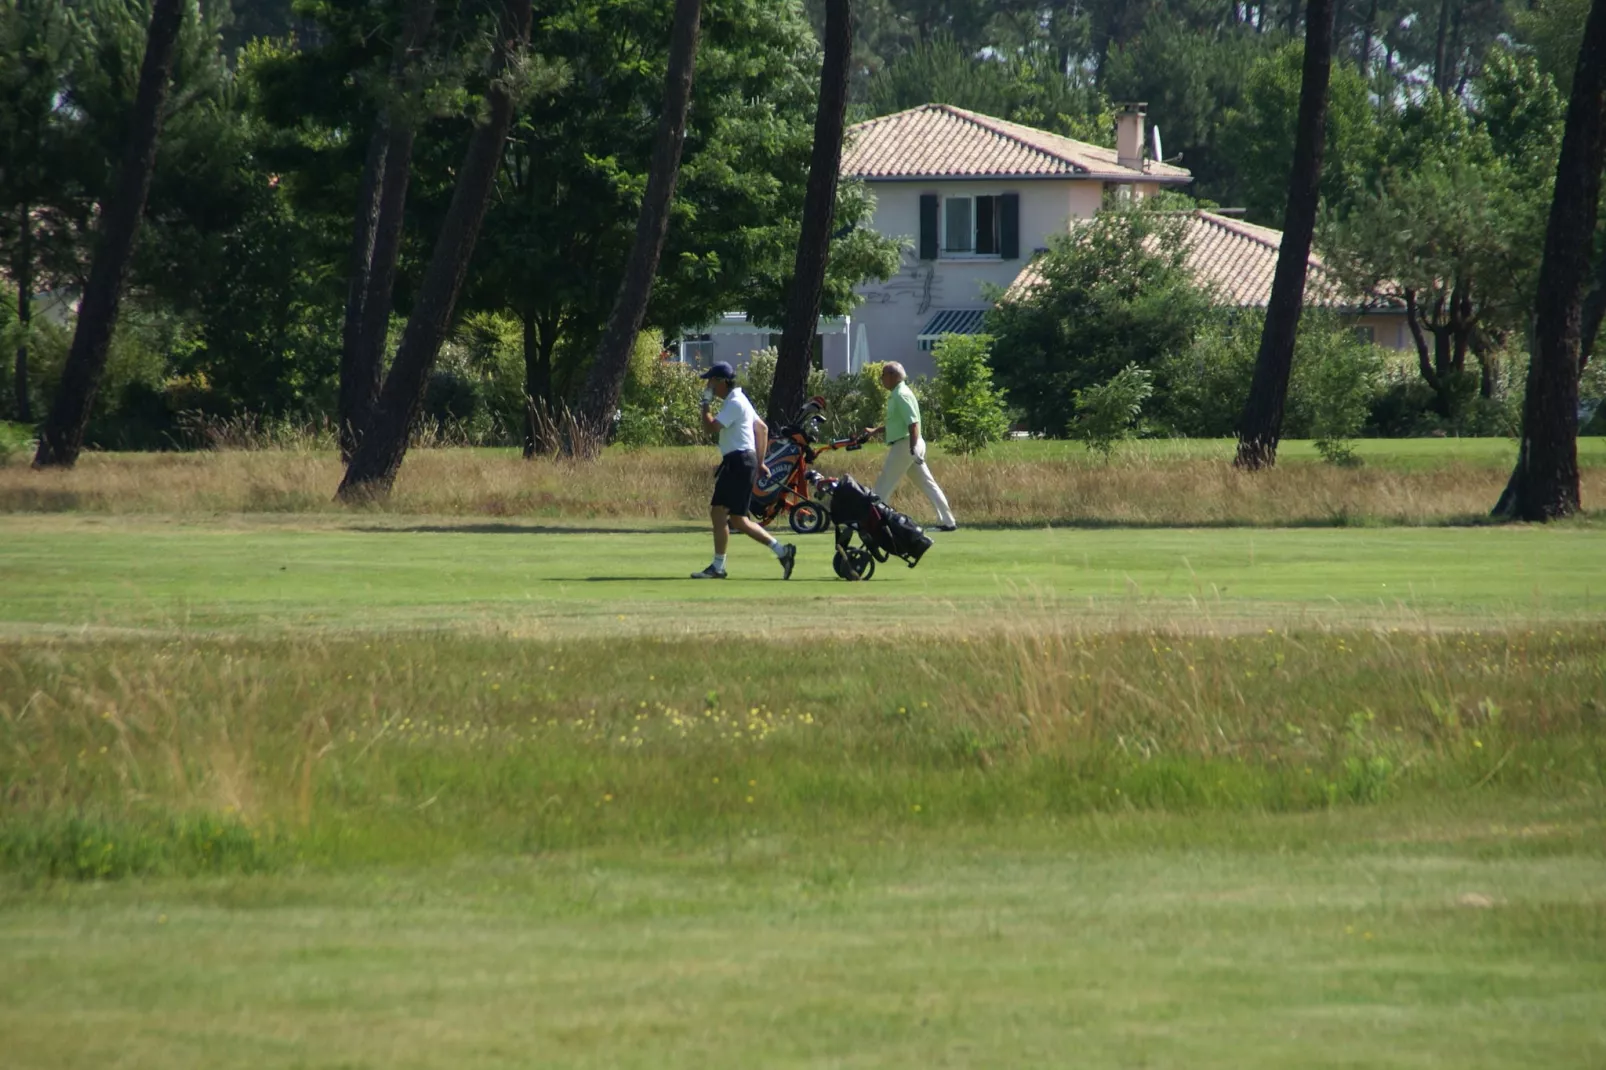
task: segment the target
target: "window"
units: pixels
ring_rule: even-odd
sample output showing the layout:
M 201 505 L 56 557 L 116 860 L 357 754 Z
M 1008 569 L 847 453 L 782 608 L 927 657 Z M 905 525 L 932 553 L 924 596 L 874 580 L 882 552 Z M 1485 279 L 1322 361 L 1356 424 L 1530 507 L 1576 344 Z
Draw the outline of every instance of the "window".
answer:
M 1369 344 L 1375 344 L 1375 328 L 1370 326 L 1354 326 L 1351 329 L 1356 340 L 1362 343 Z
M 942 249 L 945 255 L 970 256 L 999 256 L 1001 250 L 999 196 L 950 196 L 943 199 L 943 238 Z
M 705 333 L 703 334 L 686 334 L 681 338 L 679 362 L 701 368 L 706 368 L 715 358 L 715 345 L 712 335 Z

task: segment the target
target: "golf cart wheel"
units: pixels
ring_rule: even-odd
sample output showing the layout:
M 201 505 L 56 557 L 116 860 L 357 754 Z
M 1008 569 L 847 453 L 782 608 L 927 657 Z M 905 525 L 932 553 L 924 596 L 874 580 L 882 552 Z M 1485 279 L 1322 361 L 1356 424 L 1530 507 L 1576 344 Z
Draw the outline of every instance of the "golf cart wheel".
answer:
M 854 547 L 837 553 L 833 558 L 833 568 L 838 576 L 851 582 L 871 579 L 874 573 L 876 561 L 865 549 Z
M 805 501 L 794 505 L 789 512 L 789 522 L 792 529 L 800 535 L 816 534 L 824 530 L 829 521 L 829 514 L 821 504 L 810 501 Z

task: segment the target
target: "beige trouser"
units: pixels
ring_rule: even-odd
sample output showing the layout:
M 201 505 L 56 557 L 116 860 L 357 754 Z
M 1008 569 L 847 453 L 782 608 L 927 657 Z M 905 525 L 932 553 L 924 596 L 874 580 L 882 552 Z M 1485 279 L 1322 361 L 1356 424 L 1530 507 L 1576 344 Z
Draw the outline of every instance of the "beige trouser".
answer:
M 911 454 L 907 438 L 890 444 L 888 455 L 874 488 L 875 493 L 890 504 L 892 493 L 906 474 L 911 473 L 915 482 L 925 494 L 936 513 L 938 526 L 954 526 L 956 522 L 945 495 L 931 474 L 925 460 L 927 447 L 923 438 Z

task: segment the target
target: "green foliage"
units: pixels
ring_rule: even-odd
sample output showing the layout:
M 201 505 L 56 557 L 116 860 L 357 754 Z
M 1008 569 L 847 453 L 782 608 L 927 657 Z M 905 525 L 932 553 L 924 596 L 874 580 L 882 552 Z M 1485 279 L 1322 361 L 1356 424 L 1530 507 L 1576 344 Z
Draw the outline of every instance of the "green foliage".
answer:
M 869 79 L 866 89 L 866 117 L 885 115 L 930 103 L 947 104 L 1113 148 L 1113 113 L 1104 97 L 1079 73 L 1068 74 L 1056 68 L 1056 57 L 1040 46 L 1011 53 L 978 54 L 964 50 L 951 35 L 944 33 L 914 45 Z
M 739 370 L 739 382 L 749 398 L 754 400 L 755 407 L 767 399 L 773 387 L 774 375 L 779 355 L 775 347 L 768 346 L 750 353 L 747 365 Z M 813 386 L 812 368 L 809 386 Z
M 679 446 L 701 443 L 706 437 L 700 420 L 702 391 L 706 384 L 697 377 L 697 371 L 689 366 L 661 359 L 664 338 L 657 331 L 644 331 L 637 338 L 623 390 L 620 416 L 613 441 L 631 448 L 666 445 Z
M 1585 24 L 1590 6 L 1590 0 L 1545 0 L 1541 3 L 1526 5 L 1515 13 L 1518 41 L 1531 50 L 1540 69 L 1549 76 L 1563 94 L 1570 94 Z
M 619 4 L 561 0 L 541 18 L 535 46 L 570 72 L 565 83 L 530 95 L 512 132 L 464 300 L 473 307 L 509 310 L 544 324 L 564 337 L 554 378 L 572 383 L 591 354 L 611 308 L 632 242 L 656 129 L 672 0 Z M 725 0 L 704 5 L 694 96 L 670 226 L 645 324 L 670 334 L 710 322 L 729 309 L 741 308 L 761 324 L 779 324 L 789 291 L 812 141 L 820 49 L 796 3 Z M 867 228 L 874 203 L 864 186 L 847 181 L 838 188 L 835 228 L 821 308 L 826 315 L 847 313 L 858 301 L 852 287 L 867 278 L 886 278 L 898 269 L 899 243 Z M 430 213 L 441 212 L 450 186 L 438 178 L 430 183 Z M 456 163 L 456 156 L 446 152 L 429 165 L 437 176 Z
M 991 357 L 996 377 L 1033 431 L 1055 436 L 1066 434 L 1074 420 L 1074 392 L 1108 380 L 1129 365 L 1153 369 L 1166 355 L 1186 350 L 1211 311 L 1211 298 L 1194 283 L 1184 264 L 1184 218 L 1181 214 L 1140 209 L 1106 211 L 1053 242 L 1050 252 L 1033 262 L 1042 284 L 1026 296 L 998 303 L 987 319 L 995 340 Z
M 34 428 L 30 426 L 7 421 L 0 421 L 0 465 L 8 464 L 14 461 L 31 459 L 31 454 L 35 444 Z
M 1204 439 L 1233 436 L 1248 396 L 1264 321 L 1263 315 L 1250 310 L 1220 310 L 1211 316 L 1187 347 L 1166 353 L 1156 365 L 1157 381 L 1163 385 L 1162 399 L 1153 413 L 1155 422 L 1171 434 Z
M 142 820 L 80 813 L 29 815 L 15 813 L 0 822 L 0 870 L 31 880 L 106 881 L 146 875 L 191 876 L 206 874 L 251 874 L 274 870 L 283 860 L 278 837 L 251 829 L 234 817 L 205 814 L 175 814 Z
M 1589 415 L 1581 422 L 1580 434 L 1606 434 L 1606 360 L 1597 355 L 1586 366 L 1580 377 L 1579 392 L 1581 404 L 1588 409 Z
M 888 393 L 881 381 L 884 362 L 873 362 L 865 365 L 852 375 L 840 377 L 835 393 L 838 413 L 845 426 L 843 434 L 857 434 L 867 427 L 877 427 L 883 422 Z M 828 394 L 828 401 L 833 400 Z
M 1351 440 L 1361 433 L 1379 389 L 1384 361 L 1381 350 L 1360 338 L 1335 317 L 1308 310 L 1302 319 L 1290 381 L 1285 431 L 1288 437 L 1313 439 L 1320 455 L 1330 463 L 1347 466 L 1359 464 Z
M 1090 451 L 1098 452 L 1107 463 L 1118 444 L 1134 436 L 1144 405 L 1153 394 L 1153 373 L 1131 363 L 1104 383 L 1076 390 L 1074 397 L 1076 417 L 1071 429 L 1072 437 L 1084 443 Z
M 93 448 L 154 450 L 170 447 L 176 413 L 166 392 L 173 368 L 195 345 L 194 325 L 158 303 L 125 300 L 113 335 L 86 433 L 86 444 Z M 72 342 L 73 323 L 61 327 L 48 321 L 36 320 L 31 335 L 30 375 L 35 397 L 54 398 Z
M 4 267 L 11 278 L 31 277 L 36 290 L 50 288 L 78 262 L 88 195 L 84 167 L 83 122 L 75 111 L 72 89 L 81 70 L 87 20 L 64 0 L 0 0 L 0 248 L 5 249 Z M 27 210 L 33 245 L 29 264 L 23 265 L 20 221 Z
M 1354 453 L 1348 442 L 1365 430 L 1388 388 L 1383 351 L 1358 337 L 1342 318 L 1315 310 L 1306 310 L 1297 335 L 1283 430 L 1284 437 L 1317 439 L 1321 455 L 1337 462 Z M 1234 434 L 1250 388 L 1264 324 L 1264 311 L 1247 309 L 1221 314 L 1200 331 L 1189 348 L 1161 360 L 1157 377 L 1166 384 L 1164 402 L 1154 413 L 1155 422 L 1169 433 L 1195 437 L 1225 437 Z M 1415 416 L 1401 418 L 1413 428 Z
M 1220 140 L 1225 156 L 1231 160 L 1233 201 L 1247 206 L 1252 221 L 1281 228 L 1286 207 L 1302 75 L 1303 44 L 1295 42 L 1255 60 L 1245 80 L 1242 102 L 1226 118 Z M 1378 123 L 1365 80 L 1353 67 L 1335 62 L 1330 73 L 1320 194 L 1330 210 L 1343 213 L 1375 170 L 1378 147 Z
M 1553 182 L 1567 104 L 1552 77 L 1544 72 L 1536 58 L 1501 47 L 1492 49 L 1476 82 L 1476 104 L 1471 113 L 1475 125 L 1486 135 L 1490 150 L 1516 172 L 1547 187 Z
M 1224 130 L 1233 110 L 1241 105 L 1248 76 L 1257 56 L 1266 50 L 1267 39 L 1238 24 L 1202 28 L 1186 19 L 1181 11 L 1153 10 L 1130 39 L 1112 46 L 1104 70 L 1104 91 L 1115 101 L 1147 101 L 1149 122 L 1160 126 L 1166 154 L 1179 155 L 1195 177 L 1194 193 L 1221 202 L 1238 203 L 1242 163 L 1224 143 Z
M 1554 168 L 1555 120 L 1559 113 L 1554 92 L 1529 64 L 1496 56 L 1487 83 L 1489 90 L 1481 112 L 1473 113 L 1461 101 L 1432 94 L 1400 110 L 1383 129 L 1385 160 L 1377 179 L 1356 198 L 1347 217 L 1329 210 L 1321 226 L 1320 243 L 1328 261 L 1354 293 L 1374 295 L 1413 309 L 1428 347 L 1426 381 L 1437 391 L 1440 416 L 1455 418 L 1458 383 L 1467 370 L 1456 363 L 1477 336 L 1497 338 L 1524 333 L 1532 309 Z
M 936 384 L 944 426 L 940 441 L 957 453 L 973 453 L 1005 438 L 1009 426 L 1002 394 L 994 387 L 989 358 L 992 340 L 988 335 L 947 335 L 938 342 L 933 353 L 937 368 Z M 922 428 L 923 435 L 932 440 L 937 438 L 928 425 Z M 922 404 L 922 419 L 928 417 Z

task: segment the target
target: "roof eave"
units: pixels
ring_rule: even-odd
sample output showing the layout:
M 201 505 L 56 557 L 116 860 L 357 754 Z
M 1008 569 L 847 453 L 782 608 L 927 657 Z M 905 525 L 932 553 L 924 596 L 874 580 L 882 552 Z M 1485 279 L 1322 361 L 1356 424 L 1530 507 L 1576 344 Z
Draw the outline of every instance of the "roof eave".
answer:
M 888 175 L 857 172 L 844 172 L 842 177 L 859 181 L 890 182 L 971 181 L 1092 181 L 1145 182 L 1173 185 L 1190 184 L 1193 176 L 1155 175 L 1132 172 L 1107 172 L 1079 171 L 1071 173 L 1020 173 L 986 172 L 958 174 L 950 173 L 931 173 L 904 175 Z

